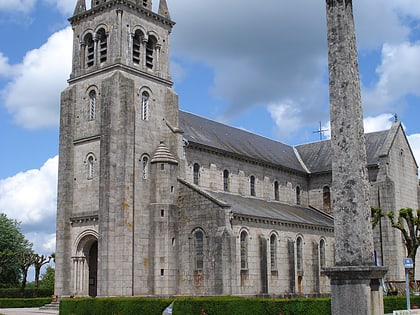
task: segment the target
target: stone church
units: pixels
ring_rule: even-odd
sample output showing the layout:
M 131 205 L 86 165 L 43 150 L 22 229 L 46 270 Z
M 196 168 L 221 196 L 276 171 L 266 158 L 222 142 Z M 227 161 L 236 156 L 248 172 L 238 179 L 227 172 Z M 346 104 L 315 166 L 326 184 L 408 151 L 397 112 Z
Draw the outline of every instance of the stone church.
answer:
M 291 146 L 185 112 L 180 110 L 170 74 L 170 35 L 175 24 L 170 17 L 166 0 L 160 0 L 157 13 L 153 12 L 151 0 L 91 0 L 77 0 L 74 15 L 69 19 L 74 32 L 72 69 L 67 87 L 61 96 L 57 224 L 56 279 L 55 291 L 58 296 L 132 296 L 219 295 L 320 296 L 330 293 L 329 280 L 321 270 L 333 264 L 334 246 L 334 229 L 331 205 L 334 189 L 331 185 L 331 153 L 329 141 Z M 366 135 L 371 204 L 388 211 L 406 207 L 418 208 L 418 184 L 417 165 L 400 122 L 395 121 L 389 130 Z M 402 259 L 405 254 L 400 232 L 390 227 L 387 218 L 375 230 L 375 244 L 379 264 L 388 265 L 387 279 L 400 280 L 404 278 Z

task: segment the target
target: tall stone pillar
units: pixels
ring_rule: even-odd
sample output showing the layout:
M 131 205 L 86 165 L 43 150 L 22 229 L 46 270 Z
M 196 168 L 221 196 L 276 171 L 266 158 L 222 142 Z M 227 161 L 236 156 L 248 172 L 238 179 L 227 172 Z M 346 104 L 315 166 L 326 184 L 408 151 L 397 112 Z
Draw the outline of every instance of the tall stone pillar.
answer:
M 366 145 L 364 135 L 359 74 L 354 24 L 351 0 L 326 0 L 327 16 L 329 73 L 332 162 L 333 207 L 335 239 L 335 267 L 326 269 L 326 274 L 330 277 L 332 294 L 332 315 L 361 314 L 383 314 L 383 307 L 377 305 L 381 298 L 381 288 L 377 285 L 387 269 L 381 267 L 375 267 L 374 262 L 373 237 L 370 217 L 369 190 L 367 171 Z

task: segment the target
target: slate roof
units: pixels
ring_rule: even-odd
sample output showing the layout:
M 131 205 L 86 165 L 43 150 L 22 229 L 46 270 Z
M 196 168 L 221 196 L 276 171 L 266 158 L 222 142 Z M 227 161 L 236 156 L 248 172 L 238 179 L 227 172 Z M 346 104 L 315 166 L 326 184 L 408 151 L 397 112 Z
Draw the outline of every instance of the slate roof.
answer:
M 205 190 L 209 195 L 230 205 L 233 214 L 255 217 L 280 221 L 288 223 L 306 224 L 308 225 L 333 228 L 334 225 L 332 217 L 320 211 L 310 208 L 303 207 L 295 205 L 291 205 L 279 202 L 271 201 L 222 192 L 217 192 Z
M 189 142 L 212 148 L 257 160 L 263 161 L 297 171 L 302 172 L 306 172 L 296 155 L 293 147 L 249 132 L 241 129 L 229 126 L 198 116 L 186 112 L 180 111 L 179 120 L 180 129 L 184 132 L 184 138 Z
M 237 155 L 260 161 L 273 164 L 280 167 L 300 172 L 309 173 L 327 172 L 331 171 L 331 144 L 329 140 L 300 145 L 295 147 L 251 133 L 247 131 L 220 123 L 186 112 L 180 111 L 179 120 L 180 128 L 184 133 L 184 137 L 188 142 Z M 380 131 L 366 134 L 366 139 L 367 159 L 368 165 L 376 165 L 379 161 L 379 155 L 390 131 Z
M 308 169 L 311 173 L 324 172 L 328 172 L 332 170 L 331 161 L 331 142 L 328 140 L 295 146 L 298 152 Z M 380 132 L 368 133 L 365 136 L 366 142 L 367 162 L 368 166 L 379 164 L 379 154 L 388 134 L 388 131 L 378 131 Z

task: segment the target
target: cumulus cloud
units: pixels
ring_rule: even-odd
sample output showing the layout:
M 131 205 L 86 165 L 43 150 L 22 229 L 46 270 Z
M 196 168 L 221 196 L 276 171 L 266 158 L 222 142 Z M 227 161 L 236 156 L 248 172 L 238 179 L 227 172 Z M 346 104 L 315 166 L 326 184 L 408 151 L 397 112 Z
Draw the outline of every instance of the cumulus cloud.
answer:
M 75 8 L 76 4 L 76 0 L 43 0 L 47 3 L 54 6 L 64 15 L 68 15 L 72 14 Z M 90 8 L 90 0 L 88 0 L 86 1 Z
M 57 184 L 58 162 L 58 156 L 50 159 L 39 169 L 34 169 L 19 173 L 12 177 L 0 180 L 0 211 L 4 213 L 9 217 L 21 222 L 21 226 L 22 230 L 30 241 L 36 244 L 36 249 L 43 253 L 50 251 L 54 248 L 53 238 L 55 230 Z
M 393 118 L 394 120 L 394 115 L 389 113 L 385 113 L 377 116 L 366 117 L 364 120 L 364 129 L 365 133 L 369 133 L 379 131 L 386 130 L 390 128 L 392 124 Z
M 420 43 L 413 43 L 405 42 L 396 45 L 384 44 L 382 51 L 382 61 L 376 71 L 379 77 L 378 81 L 371 89 L 366 89 L 364 94 L 365 106 L 368 111 L 385 110 L 395 107 L 396 103 L 403 103 L 404 99 L 407 95 L 411 95 L 420 96 L 420 74 L 418 70 L 420 67 Z
M 0 76 L 7 77 L 11 76 L 13 72 L 13 66 L 10 65 L 8 61 L 8 58 L 0 52 Z
M 26 13 L 31 11 L 35 5 L 36 1 L 37 0 L 0 0 L 0 13 L 1 11 L 8 12 L 17 12 Z
M 251 107 L 265 104 L 282 103 L 286 100 L 292 100 L 301 107 L 301 124 L 308 124 L 326 117 L 328 111 L 327 58 L 325 4 L 310 0 L 296 1 L 288 0 L 280 2 L 273 0 L 243 4 L 240 0 L 223 1 L 217 0 L 209 2 L 180 0 L 170 4 L 172 18 L 178 22 L 173 32 L 172 51 L 179 59 L 188 58 L 204 63 L 214 71 L 214 79 L 211 91 L 215 97 L 225 100 L 228 106 L 223 115 L 228 119 L 242 113 Z M 395 44 L 407 40 L 411 30 L 400 21 L 400 13 L 397 9 L 399 0 L 355 0 L 354 5 L 358 43 L 360 50 L 379 50 L 384 42 Z M 381 23 L 372 23 L 372 12 L 381 18 Z M 215 10 L 218 6 L 224 10 Z
M 408 136 L 408 140 L 410 144 L 412 150 L 418 164 L 420 165 L 420 133 L 416 133 L 418 134 L 413 134 Z M 419 176 L 420 178 L 420 173 Z
M 39 128 L 49 126 L 58 126 L 58 121 L 60 96 L 59 92 L 65 88 L 67 84 L 66 82 L 71 70 L 72 38 L 72 29 L 69 27 L 53 34 L 44 45 L 27 53 L 22 63 L 14 66 L 16 73 L 11 81 L 6 87 L 3 93 L 5 105 L 8 110 L 13 116 L 17 123 L 27 128 Z

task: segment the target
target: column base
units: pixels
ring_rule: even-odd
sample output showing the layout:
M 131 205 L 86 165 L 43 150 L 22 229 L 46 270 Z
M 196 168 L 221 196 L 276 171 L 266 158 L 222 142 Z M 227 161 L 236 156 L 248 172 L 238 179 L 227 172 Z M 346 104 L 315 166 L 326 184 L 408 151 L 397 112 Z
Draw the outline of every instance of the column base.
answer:
M 336 266 L 338 267 L 327 268 L 322 272 L 330 278 L 331 288 L 331 305 L 332 315 L 352 315 L 356 314 L 375 315 L 383 315 L 383 293 L 380 281 L 387 272 L 387 267 L 367 266 Z

